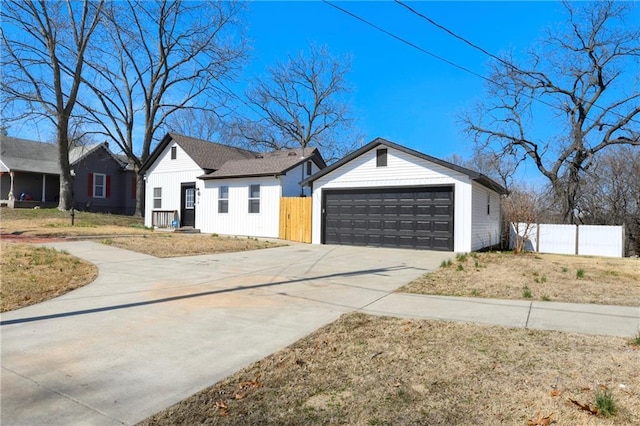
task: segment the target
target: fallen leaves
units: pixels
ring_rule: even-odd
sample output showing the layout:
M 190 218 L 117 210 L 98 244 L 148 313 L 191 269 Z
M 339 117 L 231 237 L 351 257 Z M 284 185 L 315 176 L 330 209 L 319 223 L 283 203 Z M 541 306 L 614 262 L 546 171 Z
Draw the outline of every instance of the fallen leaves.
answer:
M 542 416 L 542 415 L 539 411 L 537 418 L 535 419 L 529 419 L 528 421 L 528 425 L 531 426 L 546 426 L 550 425 L 552 421 L 551 418 L 553 414 L 553 412 L 552 412 L 546 416 Z
M 551 391 L 550 391 L 549 395 L 553 397 L 557 397 L 557 396 L 561 395 L 562 391 L 555 389 Z

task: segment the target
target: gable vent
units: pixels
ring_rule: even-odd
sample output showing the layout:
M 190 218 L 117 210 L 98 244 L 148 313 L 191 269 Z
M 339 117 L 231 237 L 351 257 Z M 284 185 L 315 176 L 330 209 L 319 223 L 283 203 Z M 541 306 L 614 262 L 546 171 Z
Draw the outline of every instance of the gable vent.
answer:
M 297 153 L 295 152 L 289 152 L 288 155 L 290 157 L 297 156 Z

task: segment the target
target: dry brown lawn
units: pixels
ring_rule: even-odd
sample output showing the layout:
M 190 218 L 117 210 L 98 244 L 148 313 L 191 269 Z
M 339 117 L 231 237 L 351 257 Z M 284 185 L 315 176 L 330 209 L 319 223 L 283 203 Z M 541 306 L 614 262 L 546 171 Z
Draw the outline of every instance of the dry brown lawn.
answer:
M 640 305 L 640 258 L 613 258 L 526 253 L 519 256 L 509 252 L 497 253 L 474 253 L 453 258 L 451 264 L 420 277 L 397 291 L 426 294 L 507 299 L 525 299 L 580 303 L 590 303 L 635 306 Z
M 348 314 L 287 348 L 251 365 L 221 382 L 145 420 L 142 425 L 207 424 L 233 425 L 246 424 L 285 425 L 293 424 L 406 425 L 512 425 L 542 424 L 547 416 L 557 425 L 640 425 L 640 371 L 638 362 L 640 351 L 626 339 L 443 322 L 428 320 L 411 320 L 377 317 L 360 314 Z M 595 415 L 581 409 L 569 399 L 593 409 L 599 392 L 610 392 L 617 409 L 616 416 Z
M 9 243 L 2 241 L 0 245 L 1 251 L 0 258 L 1 272 L 0 307 L 1 312 L 13 310 L 54 298 L 91 282 L 97 277 L 98 271 L 96 266 L 65 253 L 50 248 L 38 247 L 29 244 Z
M 188 234 L 156 232 L 149 234 L 137 236 L 117 236 L 105 238 L 99 241 L 105 244 L 162 258 L 194 255 L 209 254 L 244 251 L 276 247 L 284 245 L 283 243 L 244 237 L 228 237 L 205 234 Z

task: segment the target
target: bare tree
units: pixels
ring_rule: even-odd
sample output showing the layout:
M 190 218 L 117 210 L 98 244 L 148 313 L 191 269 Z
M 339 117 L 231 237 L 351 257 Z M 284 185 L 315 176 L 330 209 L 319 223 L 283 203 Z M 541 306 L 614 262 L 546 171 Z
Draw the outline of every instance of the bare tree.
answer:
M 80 104 L 96 126 L 96 132 L 113 140 L 126 155 L 137 173 L 137 186 L 136 215 L 142 214 L 144 198 L 144 182 L 139 170 L 150 154 L 153 143 L 160 138 L 159 133 L 166 130 L 167 121 L 172 114 L 185 109 L 215 110 L 219 106 L 221 95 L 225 96 L 224 90 L 217 86 L 217 82 L 231 77 L 242 63 L 246 53 L 243 36 L 236 34 L 239 14 L 244 6 L 239 2 L 146 1 L 110 2 L 104 12 L 104 29 L 100 33 L 100 48 L 92 51 L 87 63 L 93 74 L 84 80 L 94 96 L 88 97 Z M 95 95 L 98 102 L 90 102 Z
M 260 149 L 276 149 L 315 146 L 323 148 L 325 156 L 331 157 L 354 148 L 362 140 L 356 130 L 351 128 L 354 120 L 350 115 L 348 105 L 344 97 L 350 90 L 346 81 L 346 75 L 350 69 L 350 58 L 337 58 L 332 56 L 325 47 L 311 45 L 307 54 L 302 53 L 270 68 L 267 77 L 256 79 L 255 85 L 246 93 L 247 105 L 258 115 L 256 119 L 240 118 L 233 124 L 237 134 L 246 140 L 253 147 Z
M 538 50 L 530 53 L 528 66 L 516 66 L 511 58 L 495 65 L 488 91 L 492 102 L 478 105 L 478 110 L 463 117 L 466 128 L 473 136 L 480 149 L 512 156 L 518 161 L 529 159 L 549 181 L 562 208 L 564 222 L 573 222 L 583 174 L 592 166 L 594 156 L 616 145 L 640 145 L 640 128 L 637 118 L 640 113 L 640 92 L 637 85 L 627 83 L 640 79 L 638 60 L 640 56 L 640 32 L 638 20 L 624 21 L 634 4 L 609 1 L 580 3 L 564 3 L 569 17 L 565 32 L 549 33 Z
M 543 197 L 531 187 L 521 186 L 510 192 L 508 196 L 502 199 L 502 205 L 501 205 L 506 223 L 511 227 L 515 253 L 522 253 L 527 247 L 527 243 L 530 242 L 531 234 L 535 224 L 539 223 L 543 210 L 541 202 Z
M 3 22 L 0 34 L 4 51 L 0 62 L 3 76 L 1 87 L 5 103 L 18 112 L 9 119 L 14 120 L 30 119 L 35 121 L 48 120 L 55 128 L 60 173 L 59 210 L 70 210 L 73 206 L 72 178 L 69 162 L 70 127 L 72 114 L 77 103 L 85 65 L 84 59 L 91 39 L 99 23 L 103 2 L 82 1 L 51 2 L 41 1 L 19 1 L 5 2 L 0 10 L 0 16 Z

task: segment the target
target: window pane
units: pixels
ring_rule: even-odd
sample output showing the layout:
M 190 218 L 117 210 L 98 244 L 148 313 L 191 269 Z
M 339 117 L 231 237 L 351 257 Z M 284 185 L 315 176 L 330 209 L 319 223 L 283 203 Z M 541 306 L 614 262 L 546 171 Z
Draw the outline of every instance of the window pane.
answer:
M 219 200 L 218 203 L 218 213 L 228 213 L 228 200 Z
M 260 200 L 258 199 L 250 199 L 249 202 L 249 213 L 259 213 L 260 211 Z
M 188 188 L 187 190 L 186 188 L 185 199 L 185 208 L 188 209 L 193 209 L 195 204 L 195 189 L 193 188 Z
M 387 165 L 387 149 L 378 149 L 376 152 L 376 166 L 379 167 L 386 167 Z
M 96 174 L 98 173 L 94 174 L 94 184 L 98 186 L 103 186 L 104 184 L 104 177 L 106 177 L 102 174 Z
M 153 194 L 154 198 L 160 198 L 162 195 L 162 188 L 160 187 L 156 187 L 155 189 L 154 187 Z
M 260 196 L 260 185 L 258 184 L 254 184 L 256 185 L 250 185 L 250 193 L 249 198 L 259 198 Z
M 161 199 L 154 199 L 153 201 L 153 205 L 154 209 L 160 209 L 161 207 Z
M 221 186 L 219 190 L 219 199 L 228 199 L 228 186 Z

